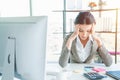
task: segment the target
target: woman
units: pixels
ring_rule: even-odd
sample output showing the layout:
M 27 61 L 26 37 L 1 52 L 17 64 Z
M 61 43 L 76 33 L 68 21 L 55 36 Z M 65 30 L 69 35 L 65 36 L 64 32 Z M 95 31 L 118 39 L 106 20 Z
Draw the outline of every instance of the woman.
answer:
M 108 52 L 108 51 L 105 47 L 102 42 L 98 37 L 94 35 L 94 28 L 96 24 L 96 22 L 94 16 L 89 12 L 80 12 L 76 18 L 74 24 L 75 24 L 75 28 L 74 32 L 68 35 L 64 40 L 62 48 L 61 55 L 59 59 L 59 63 L 61 67 L 63 67 L 67 66 L 69 59 L 70 61 L 70 63 L 91 63 L 93 60 L 96 54 L 98 54 L 102 60 L 102 61 L 106 66 L 110 66 L 112 63 L 112 58 Z

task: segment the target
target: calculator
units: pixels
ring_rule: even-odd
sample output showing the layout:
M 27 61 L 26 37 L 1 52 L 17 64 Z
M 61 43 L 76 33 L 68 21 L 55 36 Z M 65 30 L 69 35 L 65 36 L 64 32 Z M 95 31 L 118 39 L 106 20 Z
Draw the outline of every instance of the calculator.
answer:
M 84 76 L 88 78 L 90 80 L 98 80 L 106 77 L 96 72 L 87 72 L 89 73 L 84 73 Z

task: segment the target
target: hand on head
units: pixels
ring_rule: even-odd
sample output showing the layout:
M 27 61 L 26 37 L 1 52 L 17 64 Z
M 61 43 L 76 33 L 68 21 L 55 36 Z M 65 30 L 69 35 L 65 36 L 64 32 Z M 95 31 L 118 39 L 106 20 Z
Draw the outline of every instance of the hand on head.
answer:
M 94 35 L 95 35 L 95 28 L 94 30 L 95 24 L 92 24 L 91 30 L 91 34 Z
M 74 40 L 78 35 L 79 33 L 79 29 L 80 25 L 78 24 L 76 25 L 75 26 L 75 30 L 71 36 L 70 39 Z

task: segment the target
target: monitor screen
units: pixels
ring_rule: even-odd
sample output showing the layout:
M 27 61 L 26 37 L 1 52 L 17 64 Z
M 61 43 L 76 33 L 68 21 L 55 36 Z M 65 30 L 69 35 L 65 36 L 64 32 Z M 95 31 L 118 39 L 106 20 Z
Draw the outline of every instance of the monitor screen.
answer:
M 27 80 L 45 80 L 45 75 L 46 53 L 46 47 L 47 29 L 47 16 L 34 16 L 30 17 L 6 17 L 0 18 L 0 73 L 4 72 L 3 71 L 3 68 L 6 60 L 6 56 L 7 53 L 10 53 L 6 50 L 10 49 L 10 45 L 12 48 L 12 46 L 16 48 L 12 49 L 14 48 L 11 49 L 15 51 L 13 51 L 15 55 L 14 57 L 15 59 L 15 68 L 16 73 L 20 75 L 22 79 Z M 8 40 L 13 39 L 16 41 L 12 43 L 12 42 Z M 8 63 L 9 63 L 9 59 L 8 59 Z M 10 57 L 8 56 L 7 58 L 9 58 Z M 9 48 L 8 46 L 9 43 Z

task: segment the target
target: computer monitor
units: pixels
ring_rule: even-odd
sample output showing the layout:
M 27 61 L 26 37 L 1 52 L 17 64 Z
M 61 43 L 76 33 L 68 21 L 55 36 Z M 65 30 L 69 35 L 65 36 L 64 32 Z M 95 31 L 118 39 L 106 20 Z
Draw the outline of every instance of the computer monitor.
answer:
M 24 80 L 45 80 L 45 78 L 46 72 L 45 74 L 46 66 L 46 50 L 47 26 L 47 21 L 48 17 L 46 16 L 32 16 L 30 17 L 6 17 L 0 18 L 0 73 L 5 72 L 2 70 L 6 70 L 3 68 L 6 63 L 6 60 L 10 65 L 11 56 L 11 52 L 9 55 L 9 50 L 12 46 L 13 47 L 12 50 L 11 49 L 15 62 L 15 70 L 18 75 Z M 7 57 L 6 59 L 6 54 L 8 54 Z M 10 41 L 11 40 L 13 41 Z

